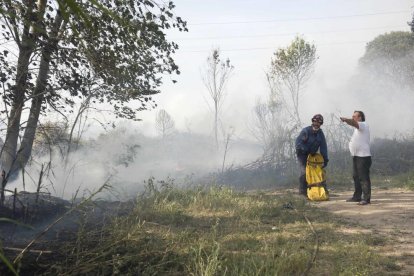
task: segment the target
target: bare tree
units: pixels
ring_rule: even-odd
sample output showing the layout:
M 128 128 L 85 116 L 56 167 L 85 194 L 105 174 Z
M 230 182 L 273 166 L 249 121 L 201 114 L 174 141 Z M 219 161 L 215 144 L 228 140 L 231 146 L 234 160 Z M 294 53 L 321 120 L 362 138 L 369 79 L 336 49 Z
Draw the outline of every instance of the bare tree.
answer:
M 253 119 L 250 130 L 251 133 L 262 146 L 264 152 L 266 152 L 269 147 L 271 143 L 274 131 L 274 127 L 272 115 L 269 108 L 268 104 L 258 101 L 257 102 L 253 109 Z
M 234 66 L 230 64 L 230 60 L 222 61 L 220 58 L 220 49 L 213 49 L 211 55 L 208 56 L 206 66 L 202 76 L 203 82 L 207 89 L 211 98 L 213 106 L 214 118 L 214 135 L 216 146 L 218 148 L 218 135 L 219 119 L 219 115 L 223 102 L 225 94 L 225 88 L 227 83 L 230 78 L 234 68 Z
M 175 123 L 171 116 L 163 109 L 162 109 L 157 112 L 156 117 L 156 129 L 160 136 L 161 136 L 163 140 L 168 136 L 172 134 L 175 128 Z
M 272 162 L 279 161 L 283 159 L 287 152 L 289 145 L 288 130 L 285 120 L 281 120 L 282 104 L 271 99 L 267 102 L 258 101 L 253 110 L 253 120 L 250 129 L 251 133 L 262 146 L 265 158 Z

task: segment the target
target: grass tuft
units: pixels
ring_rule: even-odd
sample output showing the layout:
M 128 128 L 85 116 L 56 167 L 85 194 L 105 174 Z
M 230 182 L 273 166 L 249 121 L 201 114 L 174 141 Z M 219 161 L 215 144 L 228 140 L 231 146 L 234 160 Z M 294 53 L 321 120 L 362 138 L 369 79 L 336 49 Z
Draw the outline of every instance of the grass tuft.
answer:
M 100 228 L 88 228 L 87 217 L 83 220 L 84 227 L 79 228 L 78 236 L 73 242 L 62 248 L 64 259 L 48 267 L 44 275 L 243 275 L 302 275 L 311 264 L 309 275 L 371 275 L 380 274 L 384 271 L 397 271 L 398 267 L 395 262 L 378 254 L 376 249 L 385 244 L 386 240 L 376 234 L 345 234 L 337 230 L 343 227 L 342 223 L 321 210 L 315 208 L 302 198 L 289 194 L 281 195 L 259 192 L 255 193 L 237 192 L 229 188 L 213 186 L 182 189 L 177 188 L 171 183 L 164 182 L 160 183 L 150 180 L 144 193 L 138 197 L 132 210 L 124 216 L 115 218 Z M 311 263 L 314 251 L 316 240 L 305 219 L 304 214 L 312 222 L 319 238 L 319 249 L 315 263 Z

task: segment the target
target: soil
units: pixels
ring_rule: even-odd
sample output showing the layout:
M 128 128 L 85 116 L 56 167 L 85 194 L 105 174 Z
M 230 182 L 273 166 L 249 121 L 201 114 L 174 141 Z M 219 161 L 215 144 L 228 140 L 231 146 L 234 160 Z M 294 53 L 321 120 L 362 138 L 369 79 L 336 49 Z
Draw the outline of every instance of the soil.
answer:
M 398 265 L 402 268 L 396 275 L 414 275 L 414 192 L 403 189 L 373 189 L 372 192 L 371 204 L 362 206 L 354 202 L 346 202 L 346 200 L 352 196 L 352 191 L 339 192 L 331 191 L 330 197 L 329 201 L 311 203 L 320 208 L 324 209 L 344 219 L 348 227 L 344 231 L 373 233 L 377 233 L 386 237 L 386 241 L 385 245 L 379 248 L 381 254 L 396 258 Z

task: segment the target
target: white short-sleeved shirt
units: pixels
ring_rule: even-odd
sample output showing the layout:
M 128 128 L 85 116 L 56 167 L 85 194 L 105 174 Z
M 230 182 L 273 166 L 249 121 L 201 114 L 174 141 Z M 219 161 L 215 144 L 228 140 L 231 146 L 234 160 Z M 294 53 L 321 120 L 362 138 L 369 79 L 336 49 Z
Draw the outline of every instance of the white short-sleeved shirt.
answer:
M 359 128 L 358 130 L 356 127 L 349 143 L 349 149 L 352 156 L 364 157 L 371 156 L 370 147 L 370 133 L 369 126 L 367 123 L 363 122 L 358 122 Z

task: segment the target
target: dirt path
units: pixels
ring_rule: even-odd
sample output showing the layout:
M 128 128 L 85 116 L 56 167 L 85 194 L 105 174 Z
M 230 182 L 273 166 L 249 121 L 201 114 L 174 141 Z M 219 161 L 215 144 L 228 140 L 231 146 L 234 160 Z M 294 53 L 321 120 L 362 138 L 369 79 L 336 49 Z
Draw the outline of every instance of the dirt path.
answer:
M 352 196 L 352 192 L 331 192 L 331 197 L 330 201 L 314 203 L 315 205 L 328 211 L 340 216 L 350 222 L 349 231 L 356 231 L 352 225 L 356 223 L 365 229 L 360 231 L 366 231 L 369 233 L 377 233 L 387 236 L 387 245 L 383 248 L 383 254 L 390 256 L 395 256 L 402 268 L 401 275 L 414 275 L 414 192 L 401 189 L 391 189 L 387 190 L 373 189 L 372 194 L 371 205 L 360 206 L 355 203 L 344 201 Z

